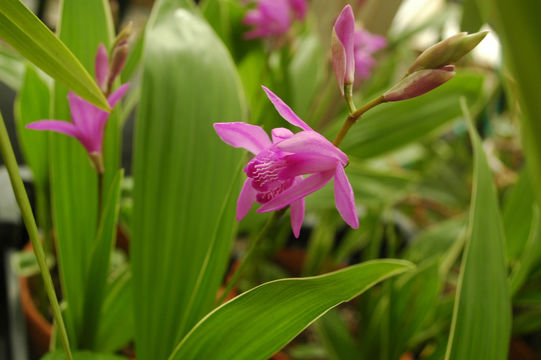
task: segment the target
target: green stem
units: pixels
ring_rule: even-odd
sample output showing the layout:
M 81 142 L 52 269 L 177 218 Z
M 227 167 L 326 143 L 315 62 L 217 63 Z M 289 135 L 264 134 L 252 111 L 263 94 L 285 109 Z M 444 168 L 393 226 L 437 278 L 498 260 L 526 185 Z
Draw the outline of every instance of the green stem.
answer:
M 98 228 L 101 221 L 101 215 L 103 203 L 103 186 L 104 174 L 102 171 L 98 171 L 97 174 L 98 179 L 97 180 L 97 184 L 98 188 L 97 189 L 98 193 L 97 194 L 98 198 L 97 207 L 97 220 Z
M 279 210 L 274 212 L 262 229 L 256 238 L 252 241 L 248 250 L 242 261 L 236 270 L 232 277 L 227 284 L 224 291 L 216 303 L 218 306 L 223 303 L 223 302 L 231 290 L 236 284 L 239 279 L 241 274 L 251 258 L 260 241 L 268 235 L 269 231 L 273 228 L 284 213 L 286 208 Z
M 51 213 L 50 200 L 50 196 L 47 185 L 43 186 L 41 184 L 35 183 L 36 197 L 36 208 L 38 224 L 42 231 L 44 252 L 48 254 L 53 252 L 52 238 L 51 234 L 52 224 Z
M 349 115 L 343 125 L 340 131 L 334 140 L 333 144 L 338 147 L 349 130 L 358 119 L 366 112 L 376 106 L 387 101 L 385 99 L 382 95 L 372 100 L 360 108 Z
M 38 230 L 28 197 L 18 170 L 18 167 L 13 150 L 2 116 L 0 114 L 0 151 L 6 167 L 8 171 L 14 193 L 22 214 L 23 220 L 27 229 L 40 270 L 48 297 L 52 307 L 55 322 L 56 322 L 58 332 L 68 360 L 72 359 L 69 341 L 52 281 L 46 262 L 45 255 L 40 239 Z

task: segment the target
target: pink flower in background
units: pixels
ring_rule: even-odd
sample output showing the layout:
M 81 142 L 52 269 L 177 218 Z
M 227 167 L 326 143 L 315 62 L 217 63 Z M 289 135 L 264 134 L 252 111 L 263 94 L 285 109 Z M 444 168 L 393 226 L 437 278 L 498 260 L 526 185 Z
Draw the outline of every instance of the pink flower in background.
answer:
M 48 130 L 68 135 L 78 140 L 85 148 L 90 155 L 94 155 L 101 154 L 104 131 L 106 123 L 110 113 L 100 109 L 80 97 L 72 92 L 69 92 L 68 97 L 71 113 L 72 122 L 57 120 L 42 120 L 28 124 L 26 128 L 37 130 Z M 95 67 L 97 82 L 100 87 L 106 87 L 107 80 L 110 78 L 107 52 L 104 46 L 100 44 L 95 61 Z M 125 84 L 120 87 L 108 97 L 108 102 L 111 108 L 119 101 L 128 89 L 129 84 Z M 118 73 L 112 75 L 116 77 Z
M 372 34 L 365 30 L 361 29 L 356 29 L 353 36 L 354 38 L 354 49 L 355 71 L 361 78 L 365 79 L 371 76 L 371 70 L 375 67 L 376 63 L 373 54 L 378 51 L 386 47 L 387 41 L 383 36 Z
M 289 29 L 295 17 L 302 21 L 305 17 L 307 9 L 307 4 L 306 0 L 257 0 L 257 5 L 255 9 L 248 11 L 244 19 L 244 25 L 253 26 L 253 29 L 245 34 L 245 38 L 249 39 L 273 36 L 278 36 L 286 33 Z
M 344 167 L 348 164 L 348 157 L 324 137 L 312 129 L 293 112 L 291 108 L 267 88 L 262 87 L 277 111 L 287 122 L 303 130 L 295 134 L 285 128 L 276 128 L 271 131 L 272 141 L 261 127 L 242 122 L 222 123 L 215 123 L 214 128 L 221 139 L 229 145 L 239 148 L 243 148 L 255 155 L 244 168 L 247 177 L 237 203 L 237 220 L 241 220 L 256 201 L 262 205 L 256 212 L 267 212 L 281 209 L 290 205 L 291 223 L 294 234 L 297 238 L 304 218 L 305 197 L 321 188 L 334 178 L 335 204 L 342 218 L 353 228 L 357 228 L 359 224 L 354 202 L 353 191 L 344 171 Z M 311 174 L 307 177 L 302 176 Z

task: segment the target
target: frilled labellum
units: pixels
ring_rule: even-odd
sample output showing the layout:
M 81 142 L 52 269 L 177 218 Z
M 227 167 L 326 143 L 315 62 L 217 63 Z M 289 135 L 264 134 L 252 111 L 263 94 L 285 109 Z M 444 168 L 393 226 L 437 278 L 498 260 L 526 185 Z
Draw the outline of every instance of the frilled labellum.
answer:
M 398 101 L 413 98 L 424 94 L 436 88 L 449 80 L 455 75 L 454 66 L 450 65 L 434 70 L 421 70 L 414 73 L 401 80 L 399 83 L 389 90 L 383 95 L 386 101 Z

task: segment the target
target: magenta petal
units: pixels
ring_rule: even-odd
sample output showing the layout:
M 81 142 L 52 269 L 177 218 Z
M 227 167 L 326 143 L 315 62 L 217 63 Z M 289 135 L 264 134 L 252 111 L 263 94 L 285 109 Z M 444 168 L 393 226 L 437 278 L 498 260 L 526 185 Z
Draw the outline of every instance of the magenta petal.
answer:
M 353 11 L 351 5 L 346 5 L 338 17 L 334 25 L 334 31 L 337 38 L 344 48 L 345 54 L 345 66 L 344 83 L 353 83 L 355 66 L 354 57 L 354 41 L 355 21 Z
M 356 210 L 354 196 L 352 188 L 343 168 L 344 167 L 338 166 L 336 168 L 334 181 L 335 203 L 338 211 L 346 223 L 356 230 L 359 226 L 359 221 Z
M 283 102 L 280 98 L 267 88 L 264 86 L 262 86 L 263 89 L 279 114 L 287 121 L 293 125 L 308 131 L 312 130 L 303 120 L 298 117 L 288 105 Z
M 103 90 L 105 90 L 107 86 L 107 82 L 109 70 L 108 55 L 107 51 L 104 45 L 100 43 L 95 59 L 95 74 L 98 86 Z
M 257 210 L 258 213 L 267 212 L 280 209 L 318 190 L 330 181 L 334 174 L 334 170 L 330 171 L 317 173 L 299 181 L 272 199 Z
M 294 135 L 289 129 L 285 128 L 275 128 L 271 130 L 271 135 L 273 144 L 275 144 L 291 137 Z
M 284 159 L 286 163 L 286 167 L 279 173 L 279 177 L 282 179 L 292 178 L 296 176 L 331 170 L 337 167 L 340 163 L 336 158 L 332 157 L 324 156 L 318 154 L 305 153 L 301 154 L 294 154 L 285 156 Z
M 108 102 L 111 108 L 113 108 L 116 104 L 124 95 L 128 89 L 130 85 L 129 83 L 126 83 L 122 85 L 116 90 L 108 97 Z
M 304 219 L 305 209 L 305 198 L 300 199 L 295 201 L 290 204 L 290 215 L 291 225 L 295 238 L 298 238 L 300 234 L 300 230 Z
M 305 18 L 308 6 L 307 1 L 308 0 L 290 0 L 289 3 L 296 16 L 299 20 L 303 20 Z
M 249 211 L 256 199 L 257 191 L 252 187 L 252 178 L 247 178 L 240 193 L 237 203 L 237 212 L 236 216 L 238 221 L 242 220 L 246 215 Z
M 72 121 L 82 132 L 86 132 L 91 131 L 92 123 L 96 117 L 99 112 L 105 112 L 99 109 L 72 92 L 69 92 L 67 96 L 70 108 L 71 115 Z
M 275 145 L 279 149 L 286 152 L 301 154 L 315 154 L 330 157 L 337 159 L 345 166 L 348 162 L 348 156 L 345 154 L 324 137 L 315 131 L 302 131 L 287 139 Z
M 261 151 L 271 146 L 272 144 L 266 132 L 259 126 L 249 124 L 242 122 L 232 122 L 228 123 L 215 123 L 214 128 L 220 138 L 226 143 L 237 148 L 243 148 L 249 151 L 255 155 Z
M 54 120 L 41 120 L 39 121 L 30 123 L 26 125 L 26 128 L 36 130 L 47 130 L 56 132 L 60 133 L 79 139 L 79 132 L 74 124 L 66 121 Z
M 337 36 L 335 31 L 333 30 L 332 38 L 331 47 L 333 66 L 336 78 L 342 95 L 344 95 L 344 82 L 346 71 L 346 53 L 344 48 L 342 44 L 339 40 Z

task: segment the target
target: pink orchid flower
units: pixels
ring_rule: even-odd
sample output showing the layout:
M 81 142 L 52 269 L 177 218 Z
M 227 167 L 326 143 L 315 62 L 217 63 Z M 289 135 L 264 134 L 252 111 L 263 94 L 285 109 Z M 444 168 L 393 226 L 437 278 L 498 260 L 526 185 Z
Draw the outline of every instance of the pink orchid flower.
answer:
M 36 130 L 48 130 L 64 134 L 75 138 L 84 146 L 90 157 L 101 156 L 104 131 L 106 123 L 110 113 L 100 109 L 80 97 L 72 92 L 69 92 L 67 96 L 70 107 L 72 122 L 57 120 L 41 120 L 28 124 L 25 128 Z M 109 66 L 107 54 L 104 46 L 100 45 L 96 56 L 95 67 L 97 82 L 100 87 L 104 87 L 109 77 Z M 129 84 L 127 83 L 121 86 L 108 97 L 108 102 L 111 108 L 119 101 L 128 89 Z
M 256 8 L 247 12 L 244 18 L 244 24 L 255 27 L 244 35 L 246 39 L 261 38 L 272 36 L 278 36 L 286 33 L 290 27 L 294 17 L 303 20 L 306 14 L 307 8 L 306 0 L 258 0 Z
M 240 193 L 237 204 L 237 220 L 241 221 L 256 201 L 263 205 L 256 211 L 260 213 L 278 210 L 290 205 L 291 224 L 294 235 L 298 238 L 305 213 L 305 197 L 321 188 L 334 178 L 335 203 L 338 211 L 344 220 L 353 228 L 358 228 L 359 224 L 355 207 L 353 191 L 343 168 L 349 163 L 347 155 L 314 130 L 296 115 L 289 106 L 267 88 L 262 87 L 277 111 L 287 122 L 303 130 L 295 134 L 285 128 L 276 128 L 271 131 L 272 141 L 262 127 L 241 122 L 215 123 L 214 127 L 219 137 L 226 143 L 237 148 L 243 148 L 255 155 L 247 164 L 244 171 L 248 176 Z

